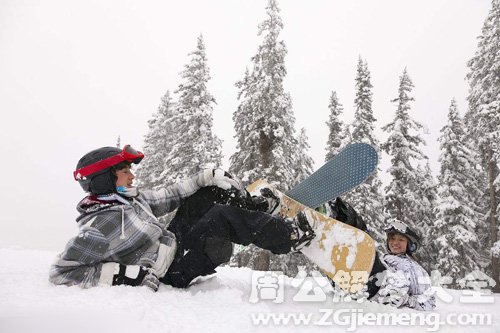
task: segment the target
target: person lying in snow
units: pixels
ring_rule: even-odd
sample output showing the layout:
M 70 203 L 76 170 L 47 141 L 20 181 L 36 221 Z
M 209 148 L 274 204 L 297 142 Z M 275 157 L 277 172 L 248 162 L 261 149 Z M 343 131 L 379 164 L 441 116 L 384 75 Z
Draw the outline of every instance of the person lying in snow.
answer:
M 190 179 L 158 191 L 140 191 L 132 185 L 134 177 L 130 169 L 131 163 L 139 163 L 145 155 L 126 145 L 123 150 L 112 147 L 99 148 L 83 156 L 78 163 L 74 176 L 88 195 L 76 206 L 80 215 L 77 219 L 80 230 L 78 236 L 72 238 L 51 267 L 48 280 L 57 285 L 77 285 L 86 288 L 98 285 L 117 285 L 146 286 L 156 291 L 161 283 L 181 288 L 186 288 L 195 277 L 214 273 L 217 266 L 229 260 L 232 252 L 232 242 L 247 245 L 251 243 L 279 254 L 297 251 L 308 245 L 314 234 L 305 216 L 299 215 L 296 220 L 287 220 L 265 213 L 276 210 L 276 199 L 270 191 L 261 197 L 250 197 L 240 183 L 222 170 L 204 170 Z M 380 258 L 377 254 L 367 287 L 369 298 L 382 303 L 428 310 L 434 308 L 434 298 L 423 295 L 429 286 L 419 283 L 419 277 L 429 277 L 421 266 L 413 260 L 412 253 L 418 248 L 418 239 L 410 229 L 403 225 L 394 224 L 388 231 L 388 246 L 390 253 Z M 350 206 L 337 199 L 327 210 L 327 214 L 340 221 L 366 231 L 366 226 L 363 221 Z M 158 217 L 177 209 L 176 215 L 168 226 L 159 221 Z
M 387 254 L 376 253 L 374 264 L 367 284 L 365 289 L 368 294 L 368 299 L 384 304 L 389 304 L 396 307 L 407 307 L 419 310 L 433 310 L 435 306 L 435 297 L 431 294 L 430 276 L 420 264 L 414 259 L 413 254 L 419 249 L 420 238 L 411 228 L 400 222 L 391 222 L 385 229 Z M 367 228 L 363 220 L 350 205 L 338 198 L 322 207 L 323 213 L 329 216 L 366 232 Z M 331 282 L 335 289 L 335 284 Z
M 228 261 L 232 253 L 232 242 L 245 245 L 252 243 L 264 249 L 280 254 L 296 251 L 309 244 L 314 234 L 304 215 L 300 215 L 294 220 L 287 220 L 266 213 L 269 197 L 250 197 L 238 181 L 220 169 L 203 170 L 189 179 L 157 191 L 138 190 L 133 184 L 134 176 L 130 169 L 131 163 L 139 163 L 145 156 L 128 145 L 123 150 L 113 147 L 104 147 L 89 152 L 79 160 L 74 176 L 88 195 L 77 204 L 79 234 L 68 242 L 64 251 L 58 255 L 49 272 L 49 280 L 56 285 L 78 285 L 85 288 L 101 285 L 117 285 L 146 286 L 156 292 L 161 283 L 181 288 L 186 288 L 195 277 L 214 273 L 217 266 Z M 157 218 L 178 209 L 175 216 L 168 226 Z

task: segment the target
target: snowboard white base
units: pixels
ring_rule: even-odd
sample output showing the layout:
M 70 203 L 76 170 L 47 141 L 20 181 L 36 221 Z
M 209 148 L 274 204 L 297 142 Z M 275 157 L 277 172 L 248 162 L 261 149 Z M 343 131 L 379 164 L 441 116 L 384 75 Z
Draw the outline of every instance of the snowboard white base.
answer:
M 258 180 L 247 187 L 248 192 L 252 195 L 260 195 L 260 189 L 269 187 L 280 200 L 280 205 L 276 210 L 279 215 L 285 218 L 294 218 L 300 212 L 304 213 L 312 224 L 315 233 L 315 237 L 308 246 L 303 248 L 301 252 L 314 263 L 331 279 L 346 292 L 355 293 L 362 289 L 366 283 L 374 262 L 375 254 L 375 241 L 366 233 L 358 229 L 322 214 L 298 202 L 279 191 L 263 180 Z

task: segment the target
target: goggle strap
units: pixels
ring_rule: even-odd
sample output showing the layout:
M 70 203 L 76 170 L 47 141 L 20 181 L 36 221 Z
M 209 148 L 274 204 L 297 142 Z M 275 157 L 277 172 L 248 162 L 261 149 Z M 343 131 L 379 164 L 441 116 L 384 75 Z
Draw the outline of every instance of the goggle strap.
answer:
M 96 162 L 87 166 L 81 168 L 77 170 L 73 173 L 75 180 L 81 180 L 92 174 L 105 169 L 111 167 L 124 161 L 134 162 L 134 160 L 141 159 L 144 157 L 144 154 L 131 148 L 130 145 L 126 145 L 121 152 L 117 154 Z

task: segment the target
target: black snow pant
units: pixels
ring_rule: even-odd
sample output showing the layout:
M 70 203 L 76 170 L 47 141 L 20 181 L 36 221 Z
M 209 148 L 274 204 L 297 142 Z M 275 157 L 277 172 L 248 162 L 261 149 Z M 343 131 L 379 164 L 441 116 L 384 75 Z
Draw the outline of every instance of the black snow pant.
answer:
M 216 267 L 230 259 L 232 252 L 232 243 L 247 245 L 252 243 L 259 247 L 277 254 L 285 254 L 291 251 L 292 246 L 290 226 L 280 217 L 270 215 L 257 210 L 248 194 L 234 191 L 226 191 L 217 187 L 207 187 L 201 189 L 184 201 L 179 208 L 168 229 L 176 235 L 178 248 L 173 262 L 161 282 L 180 288 L 188 287 L 191 281 L 196 277 L 214 273 Z

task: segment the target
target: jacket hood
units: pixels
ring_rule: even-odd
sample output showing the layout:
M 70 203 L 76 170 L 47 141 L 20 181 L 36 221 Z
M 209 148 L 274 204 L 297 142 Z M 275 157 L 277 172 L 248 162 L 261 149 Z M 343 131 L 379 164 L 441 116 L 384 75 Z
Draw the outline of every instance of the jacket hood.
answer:
M 80 214 L 76 219 L 77 223 L 86 216 L 93 213 L 107 209 L 111 207 L 124 204 L 123 202 L 118 200 L 111 197 L 105 200 L 95 195 L 89 195 L 81 200 L 77 205 L 76 209 Z

